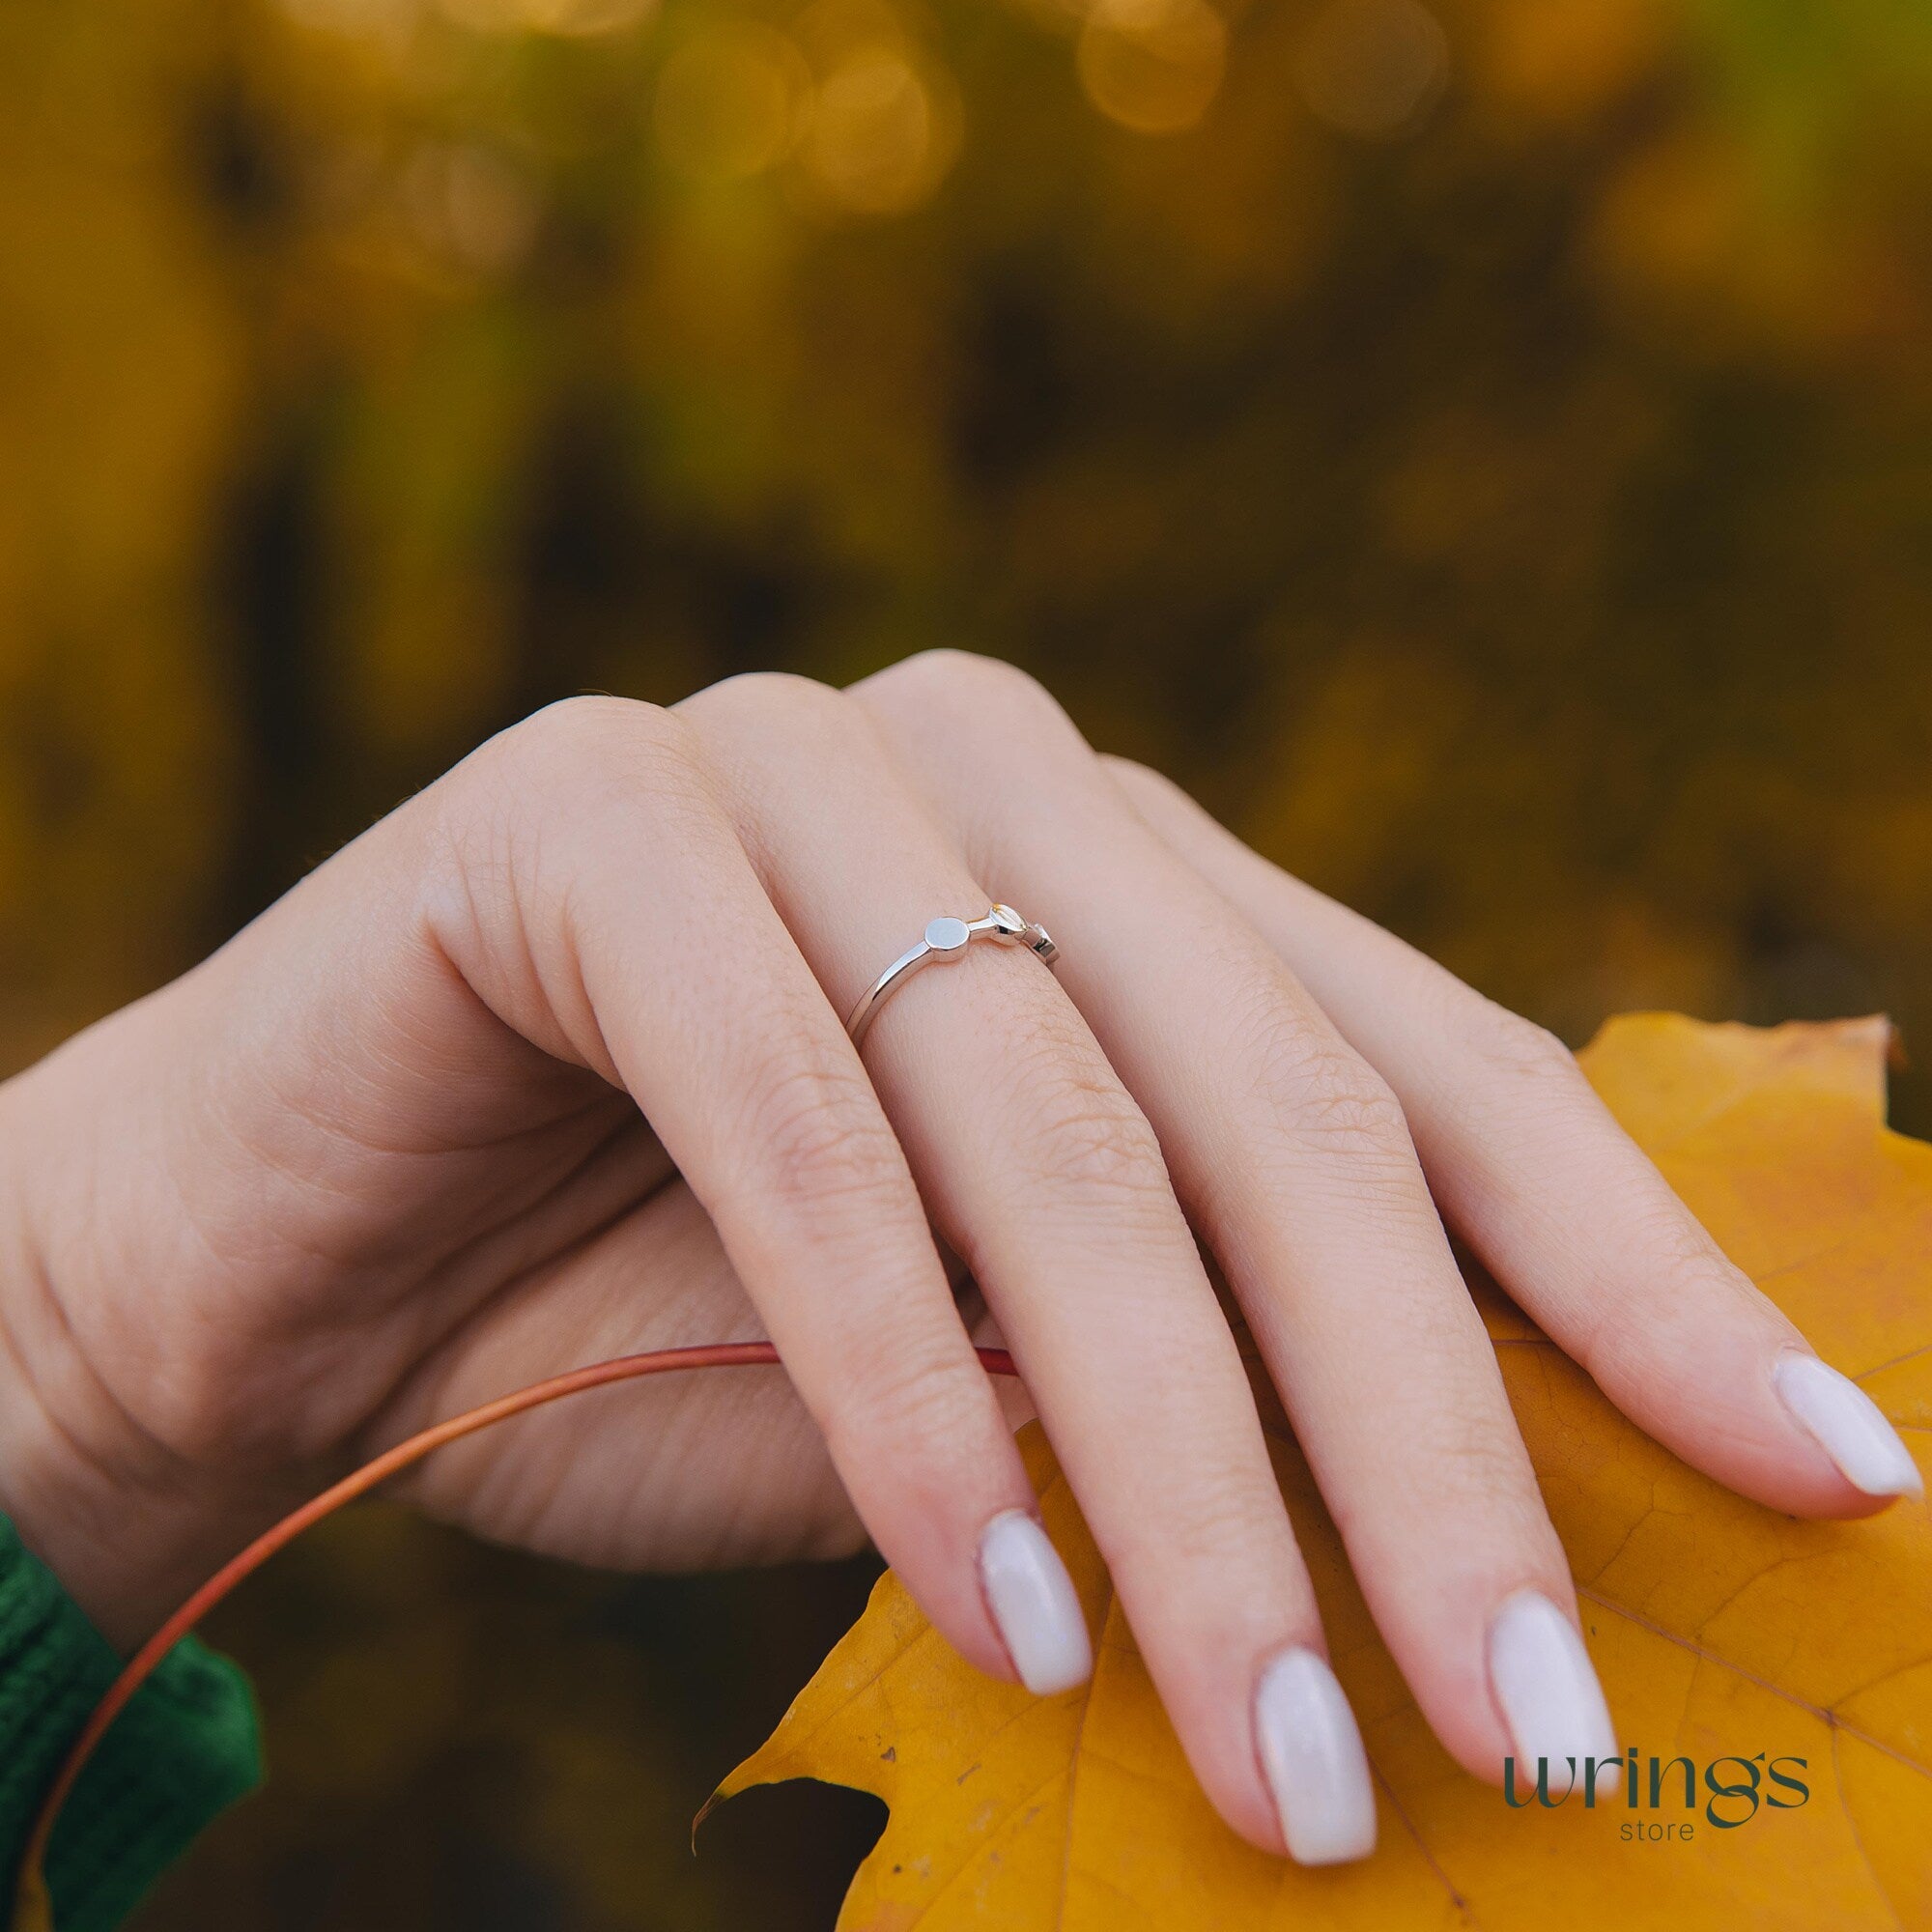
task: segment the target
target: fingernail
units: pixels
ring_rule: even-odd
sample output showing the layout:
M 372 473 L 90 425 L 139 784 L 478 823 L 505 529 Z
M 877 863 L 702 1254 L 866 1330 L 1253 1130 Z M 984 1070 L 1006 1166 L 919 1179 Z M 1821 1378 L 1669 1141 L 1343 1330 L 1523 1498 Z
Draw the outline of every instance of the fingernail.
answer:
M 1071 1578 L 1044 1529 L 1030 1514 L 1015 1510 L 992 1520 L 981 1538 L 980 1557 L 982 1587 L 993 1618 L 1023 1684 L 1037 1695 L 1053 1695 L 1085 1682 L 1092 1675 L 1093 1658 L 1086 1623 Z
M 1525 1589 L 1507 1599 L 1491 1622 L 1488 1660 L 1493 1691 L 1509 1729 L 1520 1773 L 1534 1780 L 1538 1759 L 1548 1759 L 1550 1790 L 1568 1771 L 1566 1759 L 1577 1759 L 1578 1776 L 1585 1758 L 1614 1756 L 1619 1750 L 1603 1691 L 1583 1643 L 1571 1620 L 1548 1598 Z
M 1328 1864 L 1366 1858 L 1374 1849 L 1377 1829 L 1376 1806 L 1368 1764 L 1354 1717 L 1341 1687 L 1327 1664 L 1310 1649 L 1293 1647 L 1273 1659 L 1260 1676 L 1254 1703 L 1259 1751 L 1291 1856 L 1301 1864 Z
M 1794 1350 L 1782 1356 L 1774 1371 L 1774 1382 L 1786 1406 L 1830 1457 L 1846 1480 L 1868 1495 L 1922 1495 L 1923 1482 L 1909 1451 L 1882 1411 L 1858 1385 L 1815 1356 Z

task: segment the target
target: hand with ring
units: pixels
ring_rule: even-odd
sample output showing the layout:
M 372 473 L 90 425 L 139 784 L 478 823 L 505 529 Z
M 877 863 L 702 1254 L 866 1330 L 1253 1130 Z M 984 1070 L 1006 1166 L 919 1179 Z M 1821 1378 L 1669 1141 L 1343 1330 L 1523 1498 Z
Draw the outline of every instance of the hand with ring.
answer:
M 1038 686 L 999 663 L 934 652 L 839 693 L 783 675 L 737 678 L 672 706 L 574 699 L 507 731 L 329 860 L 208 961 L 0 1088 L 8 1181 L 0 1220 L 0 1506 L 116 1641 L 135 1639 L 251 1533 L 352 1464 L 428 1422 L 560 1370 L 644 1349 L 769 1336 L 786 1370 L 689 1378 L 581 1399 L 440 1452 L 409 1480 L 421 1506 L 488 1536 L 596 1565 L 673 1568 L 840 1553 L 871 1537 L 947 1639 L 980 1669 L 1055 1694 L 1090 1670 L 1089 1636 L 1012 1442 L 1016 1391 L 981 1372 L 974 1337 L 1009 1347 L 1205 1792 L 1248 1840 L 1315 1862 L 1364 1855 L 1375 1834 L 1369 1774 L 1269 1463 L 1239 1350 L 1196 1241 L 1217 1260 L 1314 1469 L 1380 1632 L 1443 1746 L 1475 1775 L 1499 1779 L 1503 1759 L 1617 1749 L 1578 1629 L 1572 1585 L 1445 1225 L 1636 1424 L 1711 1476 L 1783 1512 L 1848 1518 L 1918 1486 L 1899 1438 L 1714 1245 L 1551 1038 L 1244 848 L 1160 778 L 1096 755 Z

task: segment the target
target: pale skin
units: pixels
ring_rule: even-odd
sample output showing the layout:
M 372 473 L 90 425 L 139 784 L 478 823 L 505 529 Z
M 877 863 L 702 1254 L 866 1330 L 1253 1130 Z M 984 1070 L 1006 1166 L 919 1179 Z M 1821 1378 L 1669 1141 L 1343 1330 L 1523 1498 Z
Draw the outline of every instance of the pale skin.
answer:
M 247 1537 L 349 1467 L 426 1423 L 563 1369 L 643 1349 L 770 1336 L 786 1368 L 697 1376 L 583 1396 L 443 1451 L 408 1481 L 414 1501 L 483 1535 L 588 1564 L 670 1569 L 841 1554 L 872 1540 L 950 1642 L 982 1672 L 1017 1675 L 979 1565 L 987 1524 L 1036 1505 L 1012 1438 L 1013 1394 L 979 1367 L 974 1335 L 1010 1346 L 1198 1777 L 1235 1831 L 1276 1853 L 1285 1836 L 1256 1738 L 1257 1680 L 1284 1650 L 1324 1651 L 1316 1601 L 1268 1466 L 1252 1393 L 1195 1238 L 1218 1261 L 1304 1446 L 1383 1637 L 1449 1753 L 1492 1781 L 1513 1743 L 1485 1649 L 1498 1606 L 1529 1589 L 1576 1620 L 1571 1582 L 1444 1223 L 1636 1424 L 1717 1480 L 1782 1512 L 1846 1518 L 1878 1509 L 1778 1397 L 1773 1371 L 1807 1343 L 1725 1258 L 1598 1102 L 1561 1044 L 1238 845 L 1162 779 L 1094 754 L 1043 690 L 1001 664 L 933 652 L 840 693 L 784 676 L 737 678 L 668 709 L 602 697 L 557 705 L 496 739 L 322 867 L 210 960 L 0 1087 L 0 1505 L 113 1641 L 129 1646 Z M 974 919 L 999 900 L 1044 923 L 1063 949 L 1056 973 L 1020 949 L 981 945 L 896 991 L 857 1051 L 842 1023 L 855 999 L 936 913 Z

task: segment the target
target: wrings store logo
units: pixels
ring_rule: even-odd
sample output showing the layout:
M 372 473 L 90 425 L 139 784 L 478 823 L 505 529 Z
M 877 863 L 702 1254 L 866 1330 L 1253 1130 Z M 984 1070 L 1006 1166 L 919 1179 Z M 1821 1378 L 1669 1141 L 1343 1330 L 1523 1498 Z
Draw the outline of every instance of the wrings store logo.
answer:
M 1796 1809 L 1808 1803 L 1807 1759 L 1796 1756 L 1734 1755 L 1714 1759 L 1700 1769 L 1690 1757 L 1648 1758 L 1648 1778 L 1639 1750 L 1634 1746 L 1624 1755 L 1583 1759 L 1580 1766 L 1580 1798 L 1583 1808 L 1592 1809 L 1620 1785 L 1627 1809 L 1690 1815 L 1625 1821 L 1619 1835 L 1633 1843 L 1690 1839 L 1697 1812 L 1715 1830 L 1733 1831 L 1754 1819 L 1762 1805 L 1774 1809 Z M 1579 1795 L 1579 1761 L 1574 1757 L 1553 1761 L 1559 1789 L 1552 1793 L 1552 1759 L 1537 1758 L 1533 1787 L 1525 1790 L 1515 1757 L 1505 1758 L 1504 1801 L 1514 1809 L 1536 1804 L 1552 1810 Z

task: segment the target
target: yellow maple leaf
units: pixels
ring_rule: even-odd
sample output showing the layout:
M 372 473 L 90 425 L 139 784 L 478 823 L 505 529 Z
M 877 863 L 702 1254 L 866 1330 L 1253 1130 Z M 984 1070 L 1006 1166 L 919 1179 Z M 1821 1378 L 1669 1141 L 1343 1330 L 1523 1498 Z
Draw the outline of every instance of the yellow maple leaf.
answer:
M 1586 1377 L 1485 1281 L 1474 1281 L 1551 1513 L 1577 1576 L 1588 1638 L 1623 1739 L 1641 1753 L 1638 1807 L 1616 1785 L 1595 1809 L 1518 1807 L 1455 1766 L 1433 1738 L 1376 1634 L 1279 1408 L 1264 1416 L 1284 1493 L 1317 1581 L 1336 1667 L 1356 1708 L 1378 1783 L 1379 1849 L 1360 1865 L 1310 1870 L 1256 1853 L 1217 1820 L 1189 1773 L 1066 1487 L 1037 1427 L 1022 1437 L 1047 1525 L 1071 1568 L 1099 1643 L 1091 1685 L 1047 1701 L 981 1676 L 955 1657 L 890 1574 L 767 1743 L 718 1794 L 803 1776 L 874 1792 L 891 1806 L 889 1826 L 847 1894 L 839 1932 L 944 1932 L 995 1925 L 1005 1932 L 1254 1932 L 1312 1928 L 1679 1928 L 1723 1923 L 1753 1931 L 1932 1927 L 1932 1519 L 1915 1502 L 1860 1523 L 1800 1522 L 1741 1499 L 1686 1466 L 1616 1414 Z M 1642 1014 L 1612 1022 L 1582 1058 L 1598 1090 L 1730 1254 L 1795 1318 L 1826 1359 L 1857 1378 L 1921 1450 L 1932 1424 L 1932 1149 L 1885 1127 L 1883 1021 L 1750 1029 Z M 1751 1757 L 1801 1759 L 1808 1802 L 1723 1828 L 1681 1805 L 1681 1771 L 1648 1807 L 1649 1759 Z M 1689 1822 L 1693 1832 L 1655 1843 L 1623 1831 Z

